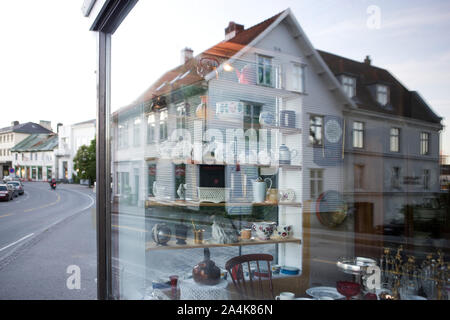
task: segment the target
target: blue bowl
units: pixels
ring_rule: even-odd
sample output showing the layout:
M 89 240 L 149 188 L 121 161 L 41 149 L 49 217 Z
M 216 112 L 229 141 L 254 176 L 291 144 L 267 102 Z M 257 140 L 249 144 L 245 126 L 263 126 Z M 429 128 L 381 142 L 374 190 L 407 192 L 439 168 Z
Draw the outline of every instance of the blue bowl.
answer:
M 298 270 L 300 269 L 295 267 L 291 267 L 285 266 L 287 267 L 282 267 L 280 272 L 282 273 L 280 274 L 291 275 L 298 275 L 300 270 Z

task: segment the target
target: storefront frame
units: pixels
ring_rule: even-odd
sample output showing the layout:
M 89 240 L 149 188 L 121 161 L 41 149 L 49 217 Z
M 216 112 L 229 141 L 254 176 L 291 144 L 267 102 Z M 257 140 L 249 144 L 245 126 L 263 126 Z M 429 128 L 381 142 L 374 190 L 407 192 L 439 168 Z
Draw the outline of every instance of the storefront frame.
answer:
M 90 30 L 96 32 L 97 42 L 97 123 L 96 134 L 97 138 L 96 153 L 97 158 L 96 169 L 96 180 L 104 183 L 96 183 L 96 210 L 97 232 L 97 298 L 100 300 L 112 299 L 111 239 L 111 211 L 110 186 L 111 182 L 110 169 L 111 158 L 110 153 L 110 102 L 111 92 L 110 88 L 111 78 L 111 39 L 113 34 L 117 29 L 128 14 L 136 4 L 138 0 L 105 0 L 101 1 L 90 1 L 90 10 L 97 5 L 96 14 L 92 13 L 91 17 L 93 20 Z

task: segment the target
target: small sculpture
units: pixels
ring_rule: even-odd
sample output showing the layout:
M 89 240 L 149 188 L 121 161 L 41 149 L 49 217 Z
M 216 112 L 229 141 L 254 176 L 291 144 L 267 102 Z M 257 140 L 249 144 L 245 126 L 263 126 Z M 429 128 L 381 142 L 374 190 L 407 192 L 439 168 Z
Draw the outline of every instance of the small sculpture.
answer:
M 171 237 L 171 229 L 164 223 L 160 223 L 162 224 L 155 224 L 155 225 L 152 229 L 152 237 L 155 242 L 160 245 L 166 245 L 169 241 Z

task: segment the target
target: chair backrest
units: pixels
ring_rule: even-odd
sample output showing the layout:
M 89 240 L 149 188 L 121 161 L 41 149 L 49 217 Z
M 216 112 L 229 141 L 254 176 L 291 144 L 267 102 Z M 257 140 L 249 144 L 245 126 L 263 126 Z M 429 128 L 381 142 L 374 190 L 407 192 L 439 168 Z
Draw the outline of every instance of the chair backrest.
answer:
M 271 270 L 270 264 L 273 260 L 273 256 L 268 254 L 249 254 L 235 257 L 226 262 L 225 266 L 241 299 L 265 299 L 269 296 L 270 299 L 274 299 Z M 263 290 L 267 287 L 267 285 L 263 285 L 263 279 L 267 279 L 268 285 L 268 295 L 266 294 L 267 290 Z M 244 269 L 246 265 L 248 272 L 248 279 L 246 280 Z M 252 271 L 251 265 L 255 262 L 256 266 L 253 273 Z M 261 266 L 266 266 L 267 268 L 262 269 Z M 257 292 L 255 293 L 255 288 Z

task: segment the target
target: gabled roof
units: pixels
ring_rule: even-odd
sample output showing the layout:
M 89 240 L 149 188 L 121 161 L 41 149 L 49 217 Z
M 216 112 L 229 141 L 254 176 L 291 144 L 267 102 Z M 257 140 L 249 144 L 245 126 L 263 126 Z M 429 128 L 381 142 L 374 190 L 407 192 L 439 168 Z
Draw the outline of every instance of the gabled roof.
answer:
M 345 74 L 356 78 L 356 95 L 353 99 L 360 108 L 371 111 L 378 112 L 420 120 L 435 123 L 440 123 L 441 118 L 435 114 L 424 100 L 420 96 L 417 92 L 409 90 L 405 87 L 388 71 L 365 62 L 360 62 L 323 51 L 317 50 L 332 72 L 337 76 Z M 376 100 L 374 92 L 370 87 L 377 84 L 381 84 L 389 86 L 389 103 L 385 106 L 381 106 Z
M 55 134 L 33 134 L 28 137 L 17 144 L 10 150 L 13 152 L 26 152 L 51 151 L 55 149 L 58 145 L 58 136 Z
M 49 130 L 36 123 L 30 122 L 25 123 L 19 124 L 15 126 L 11 126 L 3 128 L 0 129 L 0 133 L 7 132 L 25 133 L 30 134 L 46 133 L 49 134 L 53 132 Z
M 183 87 L 200 83 L 205 80 L 205 75 L 201 75 L 196 71 L 202 67 L 198 64 L 202 58 L 215 58 L 220 64 L 232 57 L 244 48 L 269 27 L 285 10 L 262 22 L 254 26 L 240 32 L 234 37 L 226 41 L 221 42 L 199 54 L 185 63 L 167 72 L 154 83 L 137 99 L 129 106 L 122 108 L 114 113 L 125 112 L 135 106 L 148 101 L 155 97 L 163 95 Z M 178 77 L 177 81 L 172 81 Z
M 161 77 L 134 102 L 130 105 L 115 112 L 116 114 L 132 110 L 135 106 L 150 101 L 155 98 L 175 91 L 183 87 L 196 84 L 208 79 L 206 74 L 200 75 L 197 71 L 201 68 L 200 61 L 204 58 L 214 58 L 221 65 L 228 60 L 232 60 L 243 53 L 246 49 L 255 44 L 282 21 L 287 20 L 295 33 L 295 38 L 302 42 L 307 49 L 306 57 L 315 63 L 318 68 L 324 71 L 326 80 L 329 84 L 330 89 L 334 91 L 338 100 L 344 105 L 353 108 L 360 108 L 372 111 L 379 112 L 422 120 L 439 124 L 442 118 L 436 115 L 418 93 L 409 91 L 386 70 L 315 49 L 298 23 L 290 9 L 287 9 L 256 25 L 241 31 L 231 39 L 222 41 L 179 66 L 167 72 Z M 369 86 L 378 83 L 391 84 L 391 105 L 383 108 L 374 99 L 370 91 Z M 347 73 L 355 75 L 361 80 L 357 82 L 357 94 L 356 99 L 352 99 L 347 96 L 336 76 L 342 73 Z

